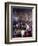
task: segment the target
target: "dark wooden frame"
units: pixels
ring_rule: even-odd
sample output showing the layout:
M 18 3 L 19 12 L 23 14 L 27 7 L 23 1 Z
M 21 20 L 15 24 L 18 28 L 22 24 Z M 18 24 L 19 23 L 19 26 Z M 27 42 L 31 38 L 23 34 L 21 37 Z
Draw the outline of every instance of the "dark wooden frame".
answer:
M 19 3 L 18 1 L 17 3 L 14 2 L 5 2 L 5 44 L 11 44 L 11 43 L 29 43 L 30 42 L 31 43 L 31 42 L 37 42 L 37 4 L 30 4 L 30 3 Z M 9 42 L 9 4 L 33 5 L 36 6 L 36 40 L 35 41 L 23 41 L 23 42 Z M 7 25 L 6 25 L 6 19 L 7 19 Z M 6 26 L 7 26 L 7 29 L 6 29 Z M 6 14 L 7 13 L 7 14 Z M 7 32 L 6 32 L 7 31 Z M 6 34 L 7 33 L 7 34 Z

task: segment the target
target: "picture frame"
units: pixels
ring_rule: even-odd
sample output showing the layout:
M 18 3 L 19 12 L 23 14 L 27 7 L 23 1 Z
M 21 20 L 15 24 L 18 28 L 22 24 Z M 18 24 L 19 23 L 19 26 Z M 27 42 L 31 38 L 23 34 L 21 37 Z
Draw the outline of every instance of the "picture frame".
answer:
M 12 2 L 5 2 L 5 44 L 19 43 L 26 43 L 33 42 L 37 42 L 37 4 L 23 3 L 16 2 L 18 3 Z

